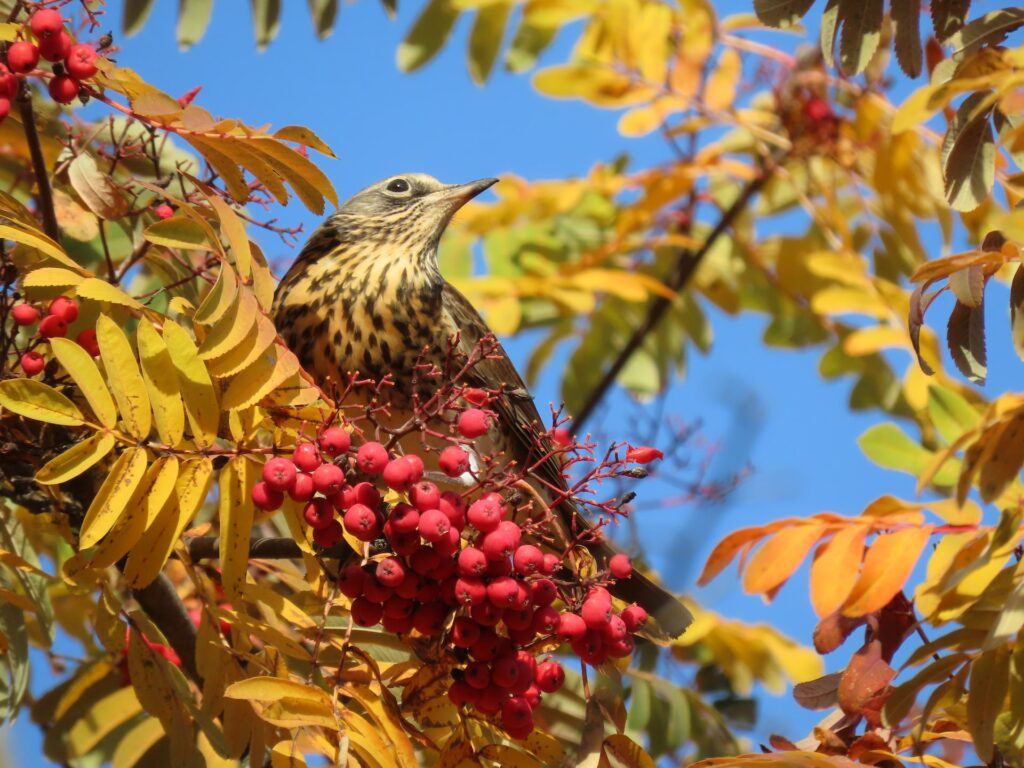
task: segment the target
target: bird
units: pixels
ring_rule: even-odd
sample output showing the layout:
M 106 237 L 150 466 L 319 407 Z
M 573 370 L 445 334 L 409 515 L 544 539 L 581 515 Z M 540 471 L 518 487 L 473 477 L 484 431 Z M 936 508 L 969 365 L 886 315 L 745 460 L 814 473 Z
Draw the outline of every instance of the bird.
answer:
M 404 423 L 412 403 L 415 372 L 425 361 L 440 364 L 454 343 L 466 357 L 484 340 L 494 339 L 491 330 L 469 300 L 441 275 L 437 251 L 443 233 L 457 211 L 498 181 L 492 177 L 449 186 L 424 173 L 405 173 L 371 184 L 347 200 L 314 231 L 280 282 L 272 306 L 273 318 L 282 338 L 316 382 L 345 383 L 353 372 L 374 381 L 389 375 L 393 383 L 388 395 L 395 426 Z M 488 407 L 498 415 L 488 434 L 496 454 L 503 452 L 521 467 L 528 466 L 539 487 L 569 492 L 560 459 L 550 453 L 537 457 L 538 434 L 543 432 L 542 421 L 528 388 L 504 349 L 496 340 L 488 355 L 469 370 L 464 384 L 498 393 Z M 641 605 L 653 620 L 652 637 L 678 637 L 693 618 L 676 597 L 635 569 L 629 578 L 617 581 L 610 591 L 620 599 Z M 592 526 L 573 503 L 563 497 L 554 512 L 564 530 L 578 531 Z M 601 536 L 586 544 L 598 563 L 606 563 L 617 550 Z

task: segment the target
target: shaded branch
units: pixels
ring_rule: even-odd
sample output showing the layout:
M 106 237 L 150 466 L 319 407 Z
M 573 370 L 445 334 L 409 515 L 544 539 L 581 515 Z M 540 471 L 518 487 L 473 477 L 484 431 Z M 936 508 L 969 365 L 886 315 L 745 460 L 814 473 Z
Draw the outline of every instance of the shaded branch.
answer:
M 24 84 L 23 91 L 18 100 L 21 120 L 29 150 L 38 191 L 38 203 L 46 234 L 56 242 L 60 243 L 60 234 L 55 213 L 51 183 L 42 150 L 33 108 L 31 92 Z
M 302 551 L 293 539 L 281 537 L 276 538 L 255 538 L 250 541 L 249 557 L 253 559 L 298 559 L 302 557 Z M 189 556 L 194 560 L 219 558 L 220 537 L 208 536 L 191 538 L 187 542 Z M 319 557 L 330 559 L 346 559 L 355 552 L 346 542 L 317 552 Z

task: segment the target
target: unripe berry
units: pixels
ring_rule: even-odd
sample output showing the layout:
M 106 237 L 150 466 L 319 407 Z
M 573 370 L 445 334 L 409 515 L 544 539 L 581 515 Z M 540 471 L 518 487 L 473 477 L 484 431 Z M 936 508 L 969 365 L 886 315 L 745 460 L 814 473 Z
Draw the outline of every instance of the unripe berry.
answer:
M 474 661 L 467 665 L 464 671 L 464 679 L 468 685 L 478 690 L 484 690 L 490 683 L 491 670 L 488 665 L 480 661 Z
M 29 376 L 33 376 L 41 372 L 45 366 L 45 361 L 42 355 L 35 351 L 28 351 L 21 356 L 19 363 L 24 373 Z
M 391 511 L 388 521 L 390 527 L 396 532 L 402 534 L 417 532 L 419 531 L 420 514 L 412 505 L 401 503 L 394 506 Z
M 532 617 L 532 627 L 538 634 L 547 635 L 553 634 L 558 630 L 560 623 L 560 614 L 554 607 L 548 605 L 537 608 Z
M 289 495 L 294 501 L 301 502 L 307 501 L 312 498 L 315 491 L 312 478 L 310 475 L 303 473 L 297 473 L 291 488 L 287 491 Z
M 62 30 L 56 34 L 44 39 L 40 39 L 39 44 L 39 50 L 42 57 L 46 60 L 54 63 L 63 61 L 69 54 L 72 47 L 72 39 L 66 30 Z M 75 84 L 77 93 L 78 80 L 74 78 L 69 77 Z M 67 77 L 63 75 L 61 77 Z
M 479 640 L 480 636 L 480 626 L 469 618 L 464 616 L 457 617 L 453 624 L 450 635 L 452 644 L 457 647 L 467 649 Z
M 52 9 L 39 10 L 32 14 L 29 21 L 29 26 L 33 34 L 40 39 L 47 38 L 62 31 L 64 27 L 63 20 L 59 12 Z
M 345 530 L 361 541 L 368 542 L 378 537 L 380 532 L 380 526 L 376 515 L 374 511 L 362 504 L 352 504 L 343 517 Z
M 353 622 L 359 626 L 368 627 L 374 626 L 381 620 L 383 613 L 383 609 L 381 605 L 370 601 L 363 597 L 359 597 L 354 600 L 351 607 L 351 614 Z
M 76 337 L 76 342 L 93 357 L 99 356 L 100 352 L 96 330 L 89 328 L 81 331 Z
M 330 496 L 340 492 L 345 483 L 345 478 L 344 473 L 341 468 L 334 464 L 325 463 L 315 469 L 312 474 L 312 478 L 315 489 L 326 496 Z
M 324 430 L 318 439 L 319 446 L 323 453 L 329 456 L 336 456 L 345 453 L 349 450 L 351 443 L 351 438 L 348 432 L 344 428 L 337 426 L 333 426 Z
M 404 579 L 406 575 L 406 570 L 404 565 L 397 557 L 387 557 L 377 563 L 376 570 L 376 576 L 379 582 L 388 587 L 393 588 L 397 587 Z
M 347 597 L 353 599 L 361 595 L 367 580 L 368 576 L 359 564 L 353 563 L 342 569 L 339 574 L 337 582 L 339 591 Z
M 28 41 L 16 41 L 9 46 L 7 54 L 7 65 L 14 72 L 21 74 L 25 74 L 32 70 L 37 66 L 40 56 L 37 46 Z
M 539 548 L 529 544 L 518 546 L 513 556 L 513 564 L 516 571 L 522 575 L 526 576 L 534 574 L 540 570 L 543 563 L 543 554 Z
M 546 553 L 544 556 L 543 564 L 541 568 L 541 572 L 546 575 L 554 574 L 562 560 L 556 555 L 551 553 Z
M 441 493 L 435 484 L 429 481 L 425 481 L 421 480 L 412 486 L 410 490 L 410 500 L 415 507 L 421 512 L 433 509 L 439 509 L 441 501 Z
M 486 412 L 475 408 L 464 410 L 460 415 L 458 421 L 458 430 L 463 437 L 470 439 L 475 439 L 487 433 L 489 426 L 489 418 Z
M 368 475 L 376 475 L 381 473 L 389 463 L 389 458 L 386 450 L 383 445 L 377 442 L 369 442 L 364 444 L 357 450 L 356 463 L 359 470 Z
M 586 634 L 587 628 L 586 624 L 580 616 L 574 613 L 564 612 L 560 616 L 557 634 L 561 637 L 571 642 L 579 640 Z
M 28 326 L 37 322 L 39 318 L 39 312 L 34 306 L 24 303 L 13 306 L 11 312 L 11 316 L 15 323 L 20 326 Z
M 611 557 L 609 561 L 609 568 L 611 575 L 617 579 L 626 579 L 630 577 L 632 573 L 632 565 L 629 557 L 621 552 Z
M 313 443 L 305 442 L 297 445 L 294 450 L 292 456 L 292 460 L 296 467 L 300 470 L 307 473 L 311 473 L 321 466 L 322 462 L 318 449 Z
M 439 457 L 439 467 L 448 477 L 458 477 L 464 474 L 470 470 L 470 463 L 469 454 L 464 450 L 458 446 L 453 445 L 443 449 Z
M 293 462 L 283 457 L 270 458 L 263 466 L 262 479 L 267 485 L 276 490 L 286 492 L 294 486 L 297 475 L 297 470 Z
M 538 665 L 535 676 L 535 678 L 538 688 L 545 693 L 553 693 L 559 690 L 563 686 L 565 679 L 565 673 L 563 667 L 558 662 L 552 661 L 547 661 Z
M 481 576 L 487 571 L 487 559 L 482 551 L 474 547 L 470 546 L 461 550 L 458 556 L 458 566 L 461 574 L 467 576 Z
M 481 548 L 488 560 L 504 560 L 510 557 L 516 549 L 514 540 L 503 531 L 499 530 L 495 530 L 485 535 L 481 544 Z
M 317 497 L 308 502 L 303 510 L 303 516 L 307 524 L 311 526 L 314 530 L 325 528 L 333 522 L 335 513 L 333 506 L 328 499 Z
M 493 662 L 491 666 L 491 682 L 496 685 L 502 688 L 510 688 L 517 682 L 519 674 L 519 666 L 515 657 L 511 655 L 504 655 Z
M 72 45 L 65 59 L 65 68 L 69 74 L 79 80 L 88 79 L 97 73 L 96 60 L 98 56 L 96 51 L 91 45 L 80 43 Z
M 495 530 L 498 526 L 504 513 L 504 508 L 496 494 L 489 494 L 470 505 L 467 514 L 467 522 L 482 533 L 487 533 Z
M 548 606 L 552 604 L 557 597 L 557 588 L 554 583 L 550 579 L 542 578 L 530 582 L 531 602 L 536 606 Z
M 648 619 L 648 613 L 644 608 L 636 604 L 632 604 L 623 609 L 620 616 L 630 633 L 634 633 L 644 625 Z
M 425 512 L 420 515 L 419 524 L 419 530 L 420 534 L 426 541 L 435 542 L 447 537 L 450 527 L 450 523 L 448 519 L 440 510 L 434 509 Z
M 469 577 L 461 577 L 456 581 L 455 588 L 455 596 L 458 603 L 466 605 L 474 605 L 482 603 L 487 598 L 487 590 L 482 581 L 477 578 Z
M 279 509 L 283 502 L 283 495 L 281 492 L 271 488 L 265 482 L 260 482 L 253 486 L 251 493 L 253 503 L 256 508 L 266 511 L 273 511 Z
M 342 525 L 338 520 L 332 519 L 326 526 L 314 529 L 313 534 L 314 543 L 321 547 L 325 548 L 334 546 L 342 541 L 344 532 Z
M 432 636 L 440 634 L 443 630 L 448 613 L 448 608 L 442 603 L 434 601 L 422 604 L 415 611 L 413 615 L 413 627 L 424 636 Z
M 57 296 L 50 304 L 48 308 L 48 314 L 59 317 L 69 324 L 73 323 L 78 318 L 79 310 L 77 303 L 71 298 L 63 296 Z
M 406 491 L 411 487 L 413 480 L 413 475 L 412 468 L 403 456 L 387 462 L 381 473 L 381 477 L 385 484 L 390 488 L 397 491 Z

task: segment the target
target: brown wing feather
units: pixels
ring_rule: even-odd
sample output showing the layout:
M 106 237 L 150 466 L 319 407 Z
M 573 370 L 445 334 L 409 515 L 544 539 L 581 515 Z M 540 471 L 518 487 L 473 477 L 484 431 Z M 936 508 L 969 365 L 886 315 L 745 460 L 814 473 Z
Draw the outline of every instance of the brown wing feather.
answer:
M 568 488 L 558 460 L 552 457 L 538 464 L 538 432 L 544 431 L 543 423 L 529 390 L 503 348 L 499 345 L 489 359 L 482 361 L 471 369 L 468 383 L 484 389 L 503 389 L 508 393 L 490 406 L 497 412 L 501 426 L 510 430 L 510 447 L 519 466 L 533 466 L 532 473 L 551 486 L 563 490 Z M 689 611 L 671 594 L 636 570 L 629 579 L 617 583 L 612 591 L 620 599 L 642 605 L 653 617 L 661 634 L 676 637 L 693 621 Z M 464 355 L 471 353 L 483 337 L 491 332 L 482 317 L 457 289 L 446 283 L 443 290 L 443 306 L 460 335 L 460 345 Z M 571 502 L 559 505 L 558 511 L 565 525 L 571 530 L 574 517 L 576 531 L 591 526 Z M 605 561 L 617 551 L 607 542 L 588 547 L 601 561 Z

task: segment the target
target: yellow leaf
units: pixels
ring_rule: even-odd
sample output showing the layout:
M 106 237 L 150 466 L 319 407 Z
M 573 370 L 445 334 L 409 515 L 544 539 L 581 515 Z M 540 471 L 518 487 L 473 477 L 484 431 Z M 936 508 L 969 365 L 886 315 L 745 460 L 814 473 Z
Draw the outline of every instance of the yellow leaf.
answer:
M 9 379 L 0 382 L 0 405 L 13 413 L 39 421 L 65 426 L 78 426 L 84 423 L 83 415 L 74 403 L 61 393 L 47 385 L 32 379 Z
M 27 288 L 40 287 L 71 287 L 79 284 L 85 279 L 80 273 L 65 268 L 51 267 L 42 267 L 31 271 L 23 278 L 22 285 Z
M 127 337 L 122 329 L 107 315 L 102 314 L 97 318 L 96 331 L 102 360 L 110 386 L 123 422 L 127 430 L 132 436 L 142 439 L 148 437 L 152 424 L 151 410 L 146 386 Z
M 271 702 L 258 713 L 261 719 L 273 725 L 288 729 L 303 727 L 317 726 L 337 731 L 341 728 L 330 708 L 321 703 L 303 699 L 285 698 Z
M 276 743 L 271 751 L 271 768 L 306 768 L 307 764 L 303 756 L 302 751 L 294 741 L 286 740 Z
M 53 712 L 53 721 L 60 720 L 83 696 L 94 685 L 110 675 L 113 671 L 112 666 L 103 660 L 80 668 L 64 690 Z
M 865 526 L 853 525 L 842 529 L 829 541 L 821 546 L 812 563 L 810 575 L 811 603 L 818 617 L 827 616 L 839 608 L 847 598 L 854 584 L 854 577 L 860 567 L 863 556 L 865 539 L 869 529 Z
M 144 232 L 145 239 L 155 244 L 183 250 L 194 250 L 211 251 L 216 250 L 209 240 L 203 226 L 184 215 L 179 214 L 165 220 L 158 221 L 150 225 Z
M 235 302 L 238 289 L 237 276 L 232 268 L 222 264 L 217 279 L 214 284 L 205 295 L 195 313 L 195 321 L 205 325 L 211 325 L 221 318 Z
M 36 481 L 45 485 L 59 484 L 78 476 L 94 465 L 109 453 L 116 443 L 115 437 L 108 432 L 98 432 L 77 443 L 69 449 L 50 460 L 36 474 Z
M 249 544 L 253 521 L 253 507 L 250 498 L 250 491 L 254 481 L 253 464 L 241 456 L 231 459 L 221 472 L 219 482 L 220 557 L 222 572 L 222 583 L 229 598 L 240 598 L 248 566 Z
M 931 534 L 932 525 L 921 527 L 912 527 L 880 535 L 868 549 L 861 572 L 850 594 L 842 607 L 842 613 L 847 616 L 862 616 L 883 608 L 904 586 Z
M 258 358 L 265 353 L 277 337 L 277 330 L 272 321 L 263 314 L 259 314 L 256 319 L 255 332 L 247 339 L 245 344 L 239 345 L 222 356 L 208 361 L 208 368 L 212 375 L 219 378 L 236 375 L 250 365 Z
M 126 507 L 143 476 L 147 463 L 146 450 L 139 448 L 130 448 L 121 455 L 113 465 L 92 502 L 87 512 L 81 528 L 79 547 L 84 549 L 95 544 L 108 533 Z
M 283 699 L 303 700 L 318 703 L 330 709 L 331 705 L 331 697 L 319 687 L 291 680 L 264 676 L 250 678 L 234 683 L 225 690 L 224 696 L 230 698 L 262 702 L 266 703 Z
M 95 301 L 109 303 L 127 307 L 136 310 L 144 309 L 142 305 L 119 288 L 104 280 L 96 278 L 87 278 L 75 288 L 78 297 Z
M 299 370 L 300 366 L 294 354 L 280 345 L 273 345 L 268 351 L 233 379 L 224 394 L 222 404 L 225 409 L 232 410 L 243 408 L 256 404 L 282 383 Z
M 768 538 L 750 559 L 745 568 L 742 582 L 744 591 L 750 594 L 767 593 L 784 583 L 799 566 L 815 544 L 825 532 L 824 526 L 810 524 L 798 524 L 783 528 Z
M 175 730 L 187 728 L 191 734 L 178 692 L 171 679 L 170 663 L 149 648 L 137 630 L 130 633 L 127 658 L 128 668 L 132 686 L 143 708 L 150 714 L 159 719 L 168 733 Z
M 654 768 L 654 760 L 644 751 L 642 747 L 623 734 L 616 734 L 605 738 L 602 747 L 602 757 L 618 768 Z
M 169 373 L 174 367 L 165 342 L 148 319 L 144 318 L 139 321 L 136 337 L 141 365 L 142 376 L 146 386 L 158 435 L 163 442 L 172 447 L 178 446 L 183 436 L 185 417 L 178 377 Z
M 973 746 L 982 762 L 988 763 L 992 761 L 994 750 L 994 736 L 996 721 L 1002 711 L 1009 685 L 1010 649 L 1006 644 L 985 652 L 971 664 L 967 705 L 967 726 L 973 739 Z
M 94 360 L 84 348 L 69 339 L 59 337 L 50 339 L 51 348 L 56 358 L 72 378 L 87 401 L 100 424 L 108 428 L 113 428 L 117 421 L 117 411 L 112 397 Z
M 903 328 L 897 328 L 885 326 L 871 326 L 854 330 L 843 341 L 843 349 L 849 356 L 864 356 L 874 354 L 883 350 L 896 348 L 909 349 L 910 343 L 907 331 Z
M 40 251 L 51 258 L 65 266 L 80 273 L 87 274 L 78 264 L 68 257 L 61 247 L 47 236 L 37 230 L 30 232 L 10 225 L 0 225 L 0 239 L 10 240 Z
M 163 725 L 154 718 L 145 718 L 124 734 L 118 742 L 111 760 L 111 768 L 139 768 L 141 759 L 155 743 L 164 737 Z
M 226 355 L 255 335 L 254 330 L 259 313 L 258 303 L 252 291 L 243 287 L 237 294 L 237 299 L 219 321 L 215 324 L 199 347 L 200 357 L 205 361 Z
M 218 216 L 222 230 L 230 245 L 236 268 L 239 274 L 244 279 L 251 274 L 252 256 L 249 240 L 242 220 L 221 198 L 214 195 L 208 198 Z
M 198 446 L 207 448 L 216 439 L 220 417 L 220 408 L 212 381 L 192 339 L 182 327 L 172 322 L 165 322 L 163 329 L 163 339 L 166 344 L 168 352 L 177 372 L 185 409 L 193 435 Z
M 103 738 L 109 735 L 117 728 L 140 713 L 141 706 L 132 688 L 126 687 L 117 690 L 95 701 L 78 716 L 73 721 L 63 737 L 69 748 L 69 754 L 74 758 L 83 757 L 93 750 Z
M 707 80 L 705 87 L 704 98 L 705 104 L 709 110 L 715 111 L 728 109 L 733 104 L 742 71 L 742 60 L 739 53 L 734 48 L 727 48 L 722 53 L 717 64 Z

